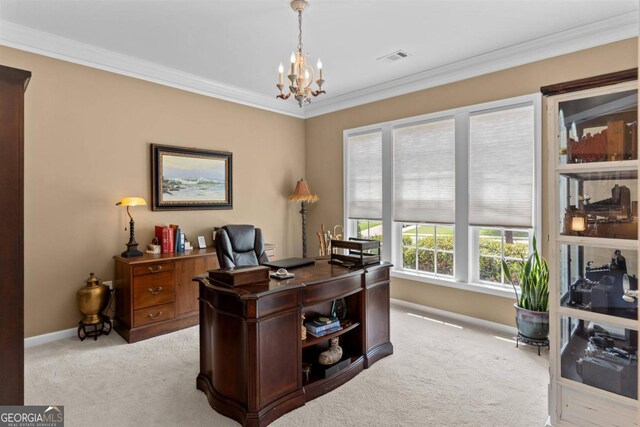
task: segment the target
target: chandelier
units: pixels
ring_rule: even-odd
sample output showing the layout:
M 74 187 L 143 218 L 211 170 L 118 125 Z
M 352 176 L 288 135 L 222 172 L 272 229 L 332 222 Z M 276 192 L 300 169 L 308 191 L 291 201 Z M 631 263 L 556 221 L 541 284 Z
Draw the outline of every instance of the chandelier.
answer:
M 318 89 L 314 91 L 311 87 L 315 77 L 314 68 L 307 64 L 308 57 L 308 53 L 303 53 L 302 48 L 302 11 L 310 4 L 305 0 L 293 0 L 290 4 L 292 9 L 298 14 L 298 25 L 299 33 L 298 38 L 297 51 L 292 52 L 290 59 L 290 67 L 288 76 L 289 86 L 289 93 L 283 93 L 284 83 L 283 75 L 284 69 L 282 62 L 279 66 L 278 84 L 276 85 L 279 91 L 277 98 L 286 100 L 293 94 L 300 107 L 305 103 L 311 103 L 311 96 L 315 97 L 326 92 L 321 88 L 324 82 L 323 77 L 322 64 L 319 58 L 317 63 L 318 79 L 314 81 L 316 82 Z

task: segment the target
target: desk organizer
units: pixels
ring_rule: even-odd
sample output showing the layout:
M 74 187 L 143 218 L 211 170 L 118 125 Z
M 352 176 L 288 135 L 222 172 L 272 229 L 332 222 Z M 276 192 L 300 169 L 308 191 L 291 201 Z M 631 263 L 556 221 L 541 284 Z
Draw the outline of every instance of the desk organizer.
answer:
M 329 263 L 341 265 L 348 267 L 359 267 L 380 262 L 380 242 L 376 240 L 352 238 L 348 240 L 331 240 L 332 251 Z

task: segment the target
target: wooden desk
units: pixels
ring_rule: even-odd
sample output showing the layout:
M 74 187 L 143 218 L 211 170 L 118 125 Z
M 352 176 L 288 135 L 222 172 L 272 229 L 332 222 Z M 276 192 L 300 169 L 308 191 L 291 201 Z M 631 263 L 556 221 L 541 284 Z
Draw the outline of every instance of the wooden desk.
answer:
M 390 340 L 389 315 L 389 262 L 356 270 L 351 270 L 320 260 L 316 265 L 292 270 L 297 275 L 294 279 L 230 288 L 202 276 L 195 279 L 199 284 L 200 306 L 200 373 L 197 378 L 197 388 L 205 393 L 211 406 L 217 411 L 247 426 L 265 426 L 284 414 L 338 387 L 378 360 L 394 352 Z M 351 361 L 348 367 L 328 378 L 324 378 L 322 369 L 317 362 L 319 353 L 329 347 L 328 337 L 301 339 L 301 315 L 305 313 L 308 319 L 318 314 L 329 314 L 332 300 L 345 297 L 348 317 L 354 324 L 330 336 L 339 335 L 344 354 L 343 358 Z M 302 372 L 302 361 L 314 364 L 308 382 Z

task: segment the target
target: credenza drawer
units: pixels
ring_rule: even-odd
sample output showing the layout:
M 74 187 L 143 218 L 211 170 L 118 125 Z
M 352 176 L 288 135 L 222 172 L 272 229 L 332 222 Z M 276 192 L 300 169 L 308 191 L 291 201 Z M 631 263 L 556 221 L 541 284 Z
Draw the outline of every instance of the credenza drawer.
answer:
M 163 263 L 153 263 L 155 264 L 137 266 L 133 267 L 133 275 L 136 276 L 155 274 L 158 274 L 163 272 L 174 271 L 175 269 L 175 262 L 165 262 Z
M 174 303 L 165 304 L 149 307 L 134 311 L 134 327 L 142 326 L 166 320 L 173 319 L 175 316 L 175 307 Z
M 161 304 L 169 303 L 174 301 L 174 285 L 175 279 L 173 270 L 164 272 L 136 277 L 133 280 L 133 306 L 134 310 Z

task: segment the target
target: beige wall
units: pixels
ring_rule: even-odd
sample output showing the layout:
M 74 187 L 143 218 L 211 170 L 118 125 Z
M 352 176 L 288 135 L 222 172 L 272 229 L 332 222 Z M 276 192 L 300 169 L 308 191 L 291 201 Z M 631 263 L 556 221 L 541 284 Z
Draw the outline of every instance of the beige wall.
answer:
M 124 210 L 113 205 L 121 196 L 138 195 L 150 200 L 150 173 L 149 142 L 233 151 L 234 210 L 154 212 L 148 208 L 134 208 L 137 240 L 144 246 L 152 239 L 154 224 L 179 223 L 191 238 L 202 233 L 210 243 L 211 227 L 228 223 L 253 223 L 263 228 L 267 241 L 278 244 L 279 256 L 299 256 L 300 222 L 297 206 L 286 201 L 297 179 L 304 175 L 321 200 L 309 207 L 308 235 L 313 236 L 321 224 L 342 224 L 342 133 L 344 129 L 535 92 L 543 85 L 636 67 L 638 54 L 636 38 L 313 118 L 305 121 L 0 46 L 0 64 L 32 71 L 33 77 L 26 94 L 25 133 L 25 333 L 27 337 L 74 327 L 79 319 L 74 294 L 91 271 L 104 280 L 113 279 L 113 255 L 124 250 L 127 239 Z M 393 279 L 392 297 L 506 324 L 512 324 L 512 300 L 406 280 Z M 309 239 L 309 253 L 315 253 L 315 240 Z
M 212 227 L 232 223 L 252 223 L 262 228 L 267 241 L 278 245 L 279 254 L 285 256 L 300 255 L 300 216 L 295 205 L 286 201 L 296 182 L 304 173 L 305 153 L 303 120 L 240 105 L 0 46 L 0 64 L 32 71 L 33 75 L 26 94 L 25 137 L 25 336 L 32 336 L 77 326 L 80 316 L 76 306 L 75 293 L 92 271 L 103 280 L 113 280 L 113 255 L 126 249 L 125 212 L 114 204 L 123 196 L 141 196 L 151 203 L 149 142 L 233 151 L 233 210 L 154 212 L 148 207 L 133 208 L 137 240 L 143 248 L 151 241 L 155 224 L 179 223 L 191 240 L 198 234 L 205 235 L 210 245 Z
M 343 220 L 343 190 L 342 134 L 343 130 L 371 124 L 538 92 L 541 86 L 616 71 L 638 67 L 638 39 L 634 38 L 615 43 L 541 61 L 470 79 L 332 113 L 306 120 L 306 177 L 312 190 L 320 196 L 320 201 L 310 206 L 308 221 L 309 233 L 312 237 L 322 224 L 341 224 Z M 513 299 L 485 295 L 418 282 L 394 279 L 392 283 L 392 297 L 505 324 L 513 324 Z M 546 178 L 546 142 L 543 138 L 543 224 L 546 224 L 546 189 L 548 185 Z M 315 241 L 309 238 L 309 247 L 315 251 Z M 542 251 L 546 254 L 546 237 Z M 547 234 L 543 226 L 543 237 Z

